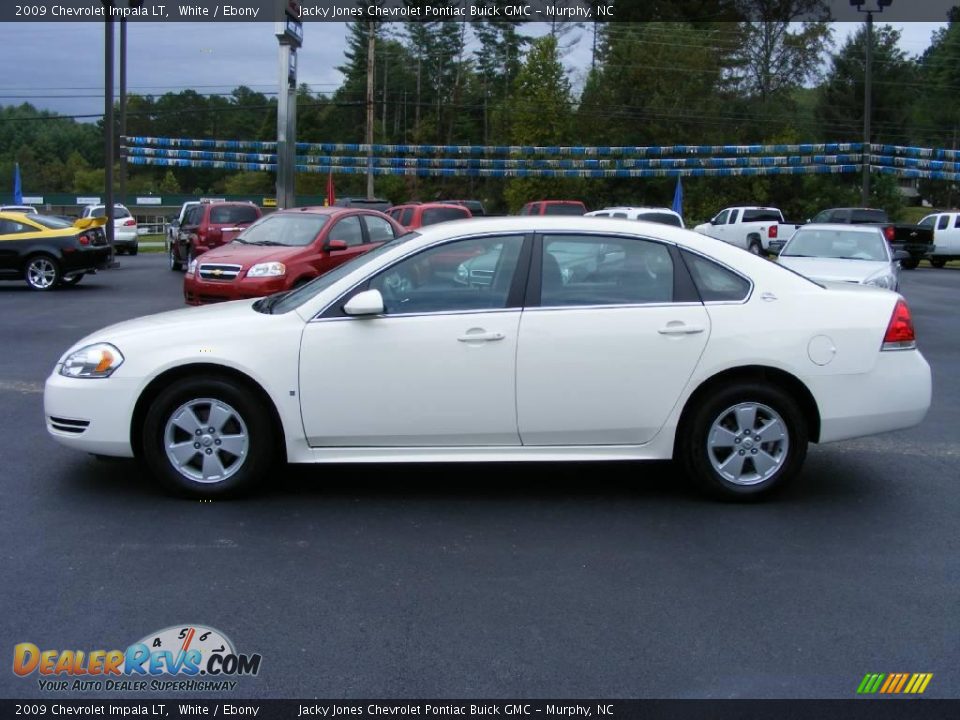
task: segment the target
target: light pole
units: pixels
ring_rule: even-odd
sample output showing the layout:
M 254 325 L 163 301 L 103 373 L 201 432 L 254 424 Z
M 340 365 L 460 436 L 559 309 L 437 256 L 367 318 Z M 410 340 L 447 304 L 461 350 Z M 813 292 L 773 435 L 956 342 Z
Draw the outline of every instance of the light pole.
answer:
M 866 13 L 865 56 L 864 91 L 864 120 L 862 162 L 862 181 L 861 200 L 864 207 L 869 206 L 870 192 L 871 170 L 870 159 L 872 99 L 872 56 L 873 34 L 873 12 L 879 13 L 892 4 L 892 0 L 876 0 L 877 7 L 864 10 L 864 0 L 850 0 L 850 5 L 855 6 L 858 11 Z
M 277 127 L 277 170 L 276 201 L 278 210 L 295 207 L 296 129 L 297 49 L 303 45 L 303 27 L 300 17 L 300 7 L 299 0 L 279 0 L 278 20 L 275 25 L 275 34 L 279 43 L 279 85 Z

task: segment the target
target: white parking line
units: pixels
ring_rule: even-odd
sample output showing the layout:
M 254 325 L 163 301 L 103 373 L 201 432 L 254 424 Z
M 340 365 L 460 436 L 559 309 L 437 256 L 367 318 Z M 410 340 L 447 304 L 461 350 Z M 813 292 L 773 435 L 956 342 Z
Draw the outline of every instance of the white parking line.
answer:
M 43 384 L 34 382 L 24 381 L 8 381 L 0 380 L 0 392 L 18 392 L 24 394 L 42 394 L 44 390 Z

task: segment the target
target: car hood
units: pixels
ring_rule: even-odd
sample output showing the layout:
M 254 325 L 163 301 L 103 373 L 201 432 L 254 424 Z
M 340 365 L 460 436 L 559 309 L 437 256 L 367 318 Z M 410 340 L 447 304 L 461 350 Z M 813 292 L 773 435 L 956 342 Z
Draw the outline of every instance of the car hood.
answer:
M 875 261 L 823 258 L 785 257 L 781 255 L 778 259 L 778 263 L 813 280 L 822 281 L 851 282 L 860 283 L 874 274 L 890 268 L 891 264 L 886 261 Z
M 251 245 L 245 245 L 241 243 L 229 243 L 209 251 L 200 257 L 200 263 L 214 263 L 237 264 L 246 268 L 258 263 L 271 262 L 284 262 L 303 253 L 306 248 L 305 246 L 290 247 Z

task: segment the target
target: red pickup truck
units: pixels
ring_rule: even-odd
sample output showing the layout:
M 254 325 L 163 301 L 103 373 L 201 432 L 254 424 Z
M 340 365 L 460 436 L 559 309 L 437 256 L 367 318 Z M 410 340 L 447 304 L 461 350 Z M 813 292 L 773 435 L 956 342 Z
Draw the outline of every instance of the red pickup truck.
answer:
M 212 249 L 229 242 L 255 221 L 262 217 L 261 209 L 250 202 L 216 202 L 212 203 L 202 203 L 189 209 L 177 232 L 177 241 L 171 243 L 169 251 L 169 266 L 171 270 L 177 271 L 190 264 L 193 259 Z

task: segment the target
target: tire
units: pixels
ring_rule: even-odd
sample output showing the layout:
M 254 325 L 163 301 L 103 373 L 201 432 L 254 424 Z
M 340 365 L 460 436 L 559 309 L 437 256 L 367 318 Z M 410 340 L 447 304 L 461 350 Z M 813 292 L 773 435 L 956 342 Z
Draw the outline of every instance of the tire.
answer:
M 128 254 L 132 256 L 136 256 L 138 253 L 138 245 L 135 245 L 128 249 Z
M 24 278 L 31 289 L 39 291 L 48 291 L 57 287 L 61 283 L 62 275 L 59 264 L 56 259 L 47 254 L 36 254 L 28 258 L 24 265 Z
M 169 247 L 168 256 L 170 270 L 175 272 L 182 271 L 183 265 L 176 253 L 175 244 L 171 243 Z
M 266 477 L 276 458 L 276 432 L 268 409 L 248 387 L 231 379 L 213 376 L 200 376 L 176 381 L 162 391 L 149 408 L 143 426 L 142 456 L 151 472 L 165 489 L 182 496 L 209 498 L 233 496 L 251 488 Z M 168 450 L 168 445 L 177 445 L 179 451 Z
M 711 495 L 725 499 L 746 500 L 757 499 L 783 487 L 798 474 L 803 464 L 808 444 L 808 428 L 800 408 L 793 398 L 775 386 L 745 381 L 715 390 L 697 406 L 680 428 L 677 457 L 689 478 Z M 756 464 L 763 458 L 763 465 Z
M 60 285 L 65 287 L 69 287 L 76 286 L 81 281 L 84 276 L 84 273 L 80 273 L 69 278 L 65 278 L 60 281 Z
M 940 269 L 944 268 L 946 264 L 946 258 L 931 257 L 929 261 L 932 267 Z
M 901 261 L 901 267 L 908 270 L 912 270 L 917 268 L 919 264 L 919 259 L 913 257 Z
M 763 256 L 764 254 L 761 242 L 757 240 L 751 240 L 748 246 L 748 252 L 755 255 L 759 256 Z

